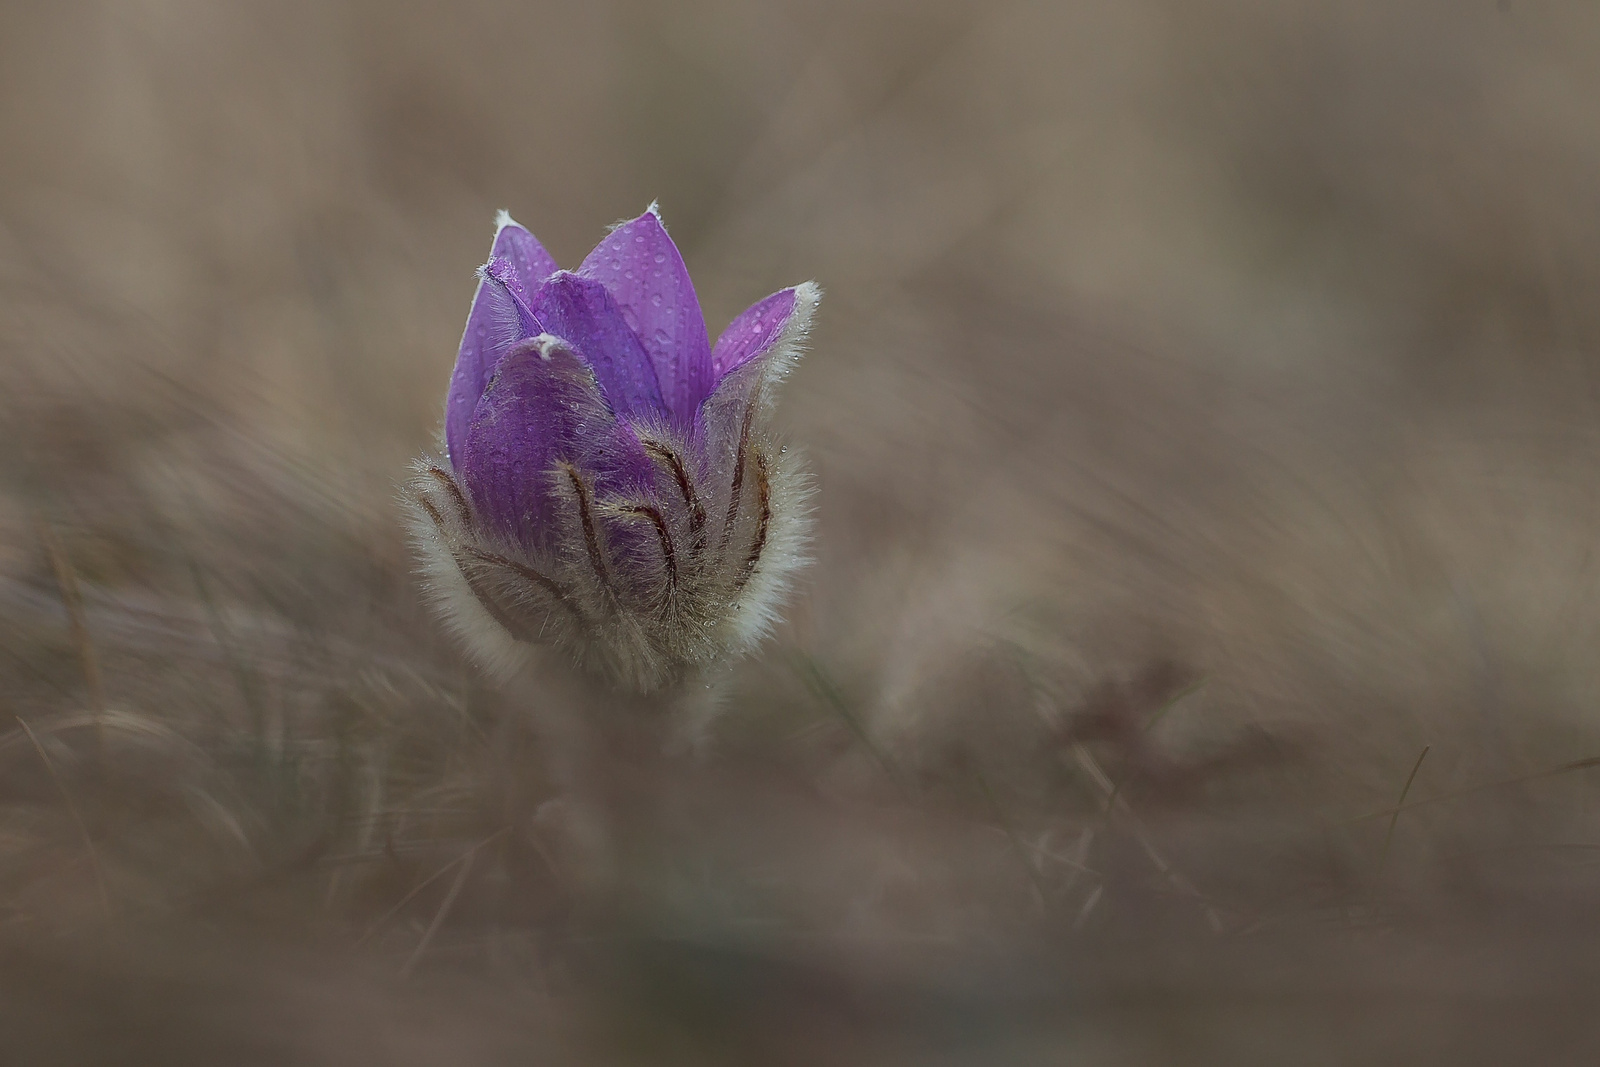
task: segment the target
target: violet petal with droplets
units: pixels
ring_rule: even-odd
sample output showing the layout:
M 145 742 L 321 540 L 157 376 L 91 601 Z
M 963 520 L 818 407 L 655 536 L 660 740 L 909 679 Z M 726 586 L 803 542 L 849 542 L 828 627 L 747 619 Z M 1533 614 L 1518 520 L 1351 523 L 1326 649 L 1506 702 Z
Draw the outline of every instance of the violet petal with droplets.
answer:
M 588 255 L 577 273 L 599 281 L 613 294 L 646 351 L 660 383 L 664 402 L 675 426 L 686 427 L 714 384 L 706 327 L 686 265 L 653 209 L 616 228 Z

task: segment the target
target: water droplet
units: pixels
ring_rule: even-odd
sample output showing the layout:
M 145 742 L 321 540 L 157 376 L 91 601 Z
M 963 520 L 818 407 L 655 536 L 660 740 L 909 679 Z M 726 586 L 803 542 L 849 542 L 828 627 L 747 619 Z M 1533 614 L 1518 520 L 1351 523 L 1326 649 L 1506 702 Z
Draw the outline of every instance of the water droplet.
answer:
M 662 305 L 662 295 L 658 293 L 656 294 L 652 294 L 651 299 L 652 306 L 659 307 Z
M 667 344 L 671 339 L 669 334 L 665 330 L 659 329 L 655 332 L 654 339 L 659 344 Z
M 659 264 L 664 263 L 666 259 L 665 253 L 657 252 L 654 257 L 654 261 Z

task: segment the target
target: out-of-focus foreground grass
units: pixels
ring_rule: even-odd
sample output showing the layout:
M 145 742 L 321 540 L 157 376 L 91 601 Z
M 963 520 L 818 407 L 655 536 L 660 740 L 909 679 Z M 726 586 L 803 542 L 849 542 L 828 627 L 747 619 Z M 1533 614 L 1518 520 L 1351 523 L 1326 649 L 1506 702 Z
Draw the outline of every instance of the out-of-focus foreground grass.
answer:
M 1600 976 L 1600 728 L 1600 482 L 1600 7 L 1546 0 L 1374 4 L 1253 2 L 590 4 L 10 0 L 0 7 L 0 1014 L 10 1063 L 1585 1063 Z M 659 197 L 716 330 L 750 300 L 809 277 L 827 289 L 813 349 L 786 391 L 783 421 L 819 475 L 817 562 L 782 634 L 736 674 L 723 713 L 694 744 L 661 750 L 656 723 L 561 719 L 562 694 L 536 678 L 489 686 L 425 613 L 394 503 L 407 460 L 429 444 L 495 208 L 508 208 L 572 266 L 611 222 Z

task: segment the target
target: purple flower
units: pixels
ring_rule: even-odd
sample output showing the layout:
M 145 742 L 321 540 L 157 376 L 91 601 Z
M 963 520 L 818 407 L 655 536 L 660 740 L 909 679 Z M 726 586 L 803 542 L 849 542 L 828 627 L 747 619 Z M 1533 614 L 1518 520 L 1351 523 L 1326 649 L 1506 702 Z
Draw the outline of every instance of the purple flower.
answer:
M 424 457 L 413 485 L 414 529 L 431 589 L 451 624 L 486 665 L 505 671 L 522 662 L 532 645 L 552 646 L 623 687 L 646 692 L 753 647 L 769 630 L 802 556 L 808 530 L 806 477 L 795 455 L 775 441 L 768 426 L 777 387 L 798 358 L 820 291 L 809 282 L 771 295 L 738 315 L 712 347 L 688 271 L 653 206 L 646 213 L 613 229 L 575 272 L 562 271 L 531 233 L 503 213 L 467 322 L 446 403 L 443 459 Z

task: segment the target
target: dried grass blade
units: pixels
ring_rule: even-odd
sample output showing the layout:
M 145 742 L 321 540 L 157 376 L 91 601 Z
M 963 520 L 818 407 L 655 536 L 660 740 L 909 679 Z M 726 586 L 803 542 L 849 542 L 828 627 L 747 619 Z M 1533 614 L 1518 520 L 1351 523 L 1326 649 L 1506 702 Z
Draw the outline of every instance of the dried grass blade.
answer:
M 49 755 L 27 722 L 18 716 L 17 721 L 29 739 L 60 794 L 78 830 L 94 870 L 99 897 L 104 916 L 108 923 L 112 920 L 112 911 L 108 885 L 100 858 L 81 813 Z

